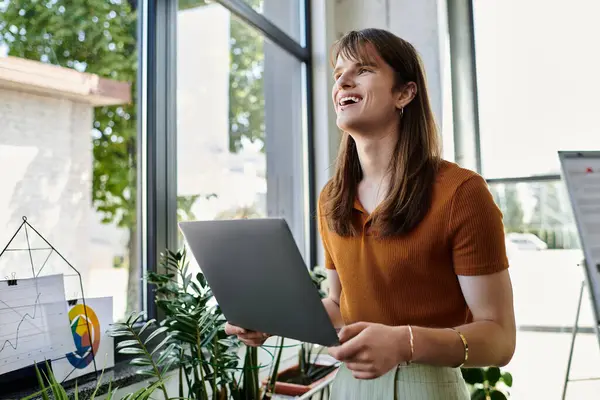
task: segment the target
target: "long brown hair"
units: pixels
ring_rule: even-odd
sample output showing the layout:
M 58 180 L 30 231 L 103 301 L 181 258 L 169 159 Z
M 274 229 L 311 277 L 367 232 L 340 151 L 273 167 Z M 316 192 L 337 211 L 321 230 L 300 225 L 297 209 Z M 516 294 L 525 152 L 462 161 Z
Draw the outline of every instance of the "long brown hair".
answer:
M 441 158 L 438 133 L 427 93 L 425 75 L 421 60 L 415 48 L 408 42 L 387 31 L 378 29 L 365 29 L 349 32 L 333 45 L 331 56 L 333 66 L 340 55 L 347 59 L 363 62 L 368 58 L 367 45 L 374 47 L 381 57 L 395 72 L 395 89 L 399 89 L 409 82 L 414 82 L 417 87 L 416 97 L 404 108 L 399 124 L 399 136 L 390 166 L 390 184 L 388 194 L 371 217 L 372 227 L 379 236 L 401 235 L 410 231 L 421 222 L 430 207 L 433 184 Z M 323 213 L 330 229 L 342 236 L 353 236 L 359 234 L 353 224 L 352 212 L 358 186 L 362 176 L 357 149 L 353 138 L 347 133 L 343 131 L 334 175 L 324 188 Z

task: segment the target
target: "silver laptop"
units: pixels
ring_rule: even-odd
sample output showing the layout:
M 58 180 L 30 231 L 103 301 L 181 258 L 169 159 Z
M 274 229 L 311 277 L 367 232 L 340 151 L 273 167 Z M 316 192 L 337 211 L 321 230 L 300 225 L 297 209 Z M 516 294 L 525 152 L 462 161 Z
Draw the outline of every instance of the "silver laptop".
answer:
M 276 218 L 180 222 L 179 226 L 215 297 L 225 317 L 231 324 L 248 329 L 325 346 L 339 345 L 338 337 L 318 294 L 290 230 L 285 220 Z

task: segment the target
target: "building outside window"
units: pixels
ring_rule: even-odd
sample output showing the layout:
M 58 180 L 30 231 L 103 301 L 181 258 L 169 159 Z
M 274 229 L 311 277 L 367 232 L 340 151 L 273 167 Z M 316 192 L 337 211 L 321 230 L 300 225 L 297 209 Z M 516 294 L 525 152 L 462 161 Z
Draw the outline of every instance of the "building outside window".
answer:
M 1 192 L 0 197 L 0 246 L 4 246 L 19 226 L 23 215 L 81 273 L 86 297 L 113 297 L 113 317 L 116 321 L 141 308 L 141 271 L 136 249 L 137 203 L 137 117 L 136 80 L 139 61 L 138 55 L 136 2 L 92 0 L 85 2 L 0 1 L 0 53 L 10 58 L 0 58 L 0 66 L 6 73 L 21 69 L 23 84 L 11 90 L 2 89 L 0 113 L 3 127 L 0 131 Z M 45 263 L 44 273 L 66 273 L 64 262 L 55 254 L 39 251 L 33 253 L 33 262 L 38 269 Z M 15 272 L 22 278 L 24 273 L 12 269 L 30 266 L 29 255 L 13 253 L 0 261 L 3 277 Z M 65 279 L 68 298 L 81 298 L 78 280 L 73 277 Z M 46 247 L 35 236 L 30 243 L 32 247 Z

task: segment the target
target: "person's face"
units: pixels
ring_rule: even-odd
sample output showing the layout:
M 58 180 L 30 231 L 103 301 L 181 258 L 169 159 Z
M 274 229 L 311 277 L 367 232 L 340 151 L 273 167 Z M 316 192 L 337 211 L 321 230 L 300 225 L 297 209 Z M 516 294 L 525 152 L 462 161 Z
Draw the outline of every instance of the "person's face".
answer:
M 372 130 L 398 122 L 400 108 L 404 106 L 402 92 L 394 90 L 395 84 L 394 70 L 384 61 L 374 49 L 368 47 L 367 52 L 371 61 L 367 63 L 362 63 L 356 60 L 346 59 L 342 55 L 338 56 L 334 71 L 334 83 L 332 91 L 332 97 L 337 117 L 337 124 L 340 129 L 347 132 L 353 132 L 367 133 Z

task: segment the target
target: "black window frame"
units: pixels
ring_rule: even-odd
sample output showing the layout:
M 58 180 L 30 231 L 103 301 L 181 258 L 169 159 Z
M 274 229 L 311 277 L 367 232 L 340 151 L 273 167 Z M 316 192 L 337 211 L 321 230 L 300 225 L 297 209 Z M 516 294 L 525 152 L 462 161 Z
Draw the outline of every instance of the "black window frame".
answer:
M 139 3 L 139 34 L 138 49 L 140 55 L 147 54 L 147 58 L 140 58 L 138 94 L 139 102 L 138 132 L 139 170 L 143 173 L 139 180 L 138 218 L 139 254 L 142 265 L 141 271 L 144 276 L 148 271 L 158 272 L 160 256 L 165 249 L 174 249 L 178 246 L 177 223 L 177 125 L 176 62 L 178 1 L 168 0 L 146 0 Z M 308 264 L 311 270 L 318 264 L 317 253 L 316 196 L 314 136 L 311 16 L 311 0 L 298 0 L 302 10 L 303 34 L 299 41 L 292 38 L 266 17 L 253 9 L 244 0 L 214 0 L 219 4 L 260 32 L 264 37 L 292 55 L 302 63 L 305 71 L 303 83 L 306 97 L 305 117 L 306 123 L 307 153 L 306 155 L 309 211 L 307 238 L 309 242 Z M 161 316 L 155 305 L 155 297 L 151 287 L 141 278 L 144 286 L 143 301 L 148 318 L 160 320 Z

